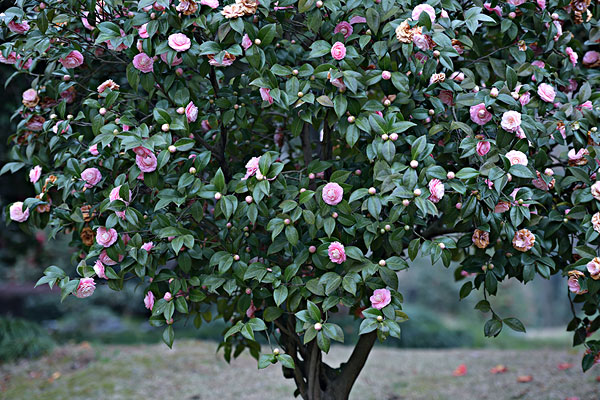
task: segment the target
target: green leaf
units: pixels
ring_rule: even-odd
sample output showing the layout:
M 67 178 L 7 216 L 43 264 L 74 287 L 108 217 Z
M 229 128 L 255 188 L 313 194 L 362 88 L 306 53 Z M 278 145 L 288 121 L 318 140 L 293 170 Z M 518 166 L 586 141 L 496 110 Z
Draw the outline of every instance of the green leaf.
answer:
M 526 332 L 526 329 L 522 322 L 519 319 L 512 317 L 508 318 L 503 319 L 503 322 L 510 328 L 515 331 L 520 332 Z
M 165 343 L 170 348 L 172 348 L 172 346 L 174 339 L 174 331 L 172 325 L 168 325 L 163 332 L 162 338 Z
M 280 286 L 274 290 L 273 295 L 274 300 L 277 305 L 278 306 L 282 304 L 286 299 L 288 295 L 288 290 L 286 286 L 282 285 Z
M 290 355 L 286 354 L 280 354 L 276 356 L 277 360 L 285 367 L 290 369 L 294 369 L 295 365 L 293 359 Z
M 307 309 L 311 318 L 313 319 L 313 321 L 317 322 L 321 321 L 321 313 L 318 307 L 318 306 L 309 300 L 307 300 Z
M 277 319 L 283 314 L 283 310 L 282 310 L 278 307 L 271 306 L 266 308 L 263 314 L 264 321 L 271 322 Z
M 484 333 L 486 337 L 495 337 L 501 332 L 502 328 L 502 321 L 498 320 L 499 319 L 492 318 L 485 323 L 484 329 Z

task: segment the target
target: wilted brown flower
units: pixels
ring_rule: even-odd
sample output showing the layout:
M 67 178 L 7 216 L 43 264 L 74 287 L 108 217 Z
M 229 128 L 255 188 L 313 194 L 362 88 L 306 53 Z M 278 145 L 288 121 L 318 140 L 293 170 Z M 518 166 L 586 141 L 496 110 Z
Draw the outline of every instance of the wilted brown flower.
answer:
M 51 200 L 45 193 L 41 193 L 37 195 L 36 194 L 36 198 L 40 200 L 45 201 L 48 203 L 46 204 L 37 205 L 36 210 L 38 213 L 42 213 L 49 212 L 51 207 Z M 47 197 L 47 200 L 44 200 L 44 196 Z
M 527 229 L 522 229 L 517 231 L 514 236 L 512 242 L 514 248 L 519 251 L 525 252 L 531 249 L 534 245 L 535 241 L 535 237 L 532 232 Z
M 421 32 L 421 28 L 419 27 L 414 28 L 414 29 L 409 26 L 408 20 L 405 20 L 396 28 L 395 33 L 396 31 L 396 36 L 399 42 L 409 44 L 407 43 L 412 43 L 413 37 L 415 33 L 422 33 Z M 418 28 L 418 32 L 417 31 Z
M 92 229 L 86 226 L 82 230 L 80 234 L 81 239 L 84 245 L 87 246 L 91 246 L 95 243 L 94 242 L 95 235 Z
M 181 0 L 176 8 L 177 11 L 181 12 L 185 15 L 190 15 L 194 13 L 198 10 L 198 4 L 193 0 Z
M 430 79 L 430 84 L 432 84 L 445 81 L 446 77 L 445 73 L 440 73 L 436 74 L 433 74 Z
M 479 229 L 475 229 L 472 238 L 473 243 L 479 248 L 481 249 L 485 249 L 489 244 L 489 233 L 485 231 L 483 231 Z
M 85 222 L 89 222 L 99 214 L 95 211 L 96 210 L 91 211 L 92 207 L 91 205 L 83 205 L 81 208 L 82 215 Z

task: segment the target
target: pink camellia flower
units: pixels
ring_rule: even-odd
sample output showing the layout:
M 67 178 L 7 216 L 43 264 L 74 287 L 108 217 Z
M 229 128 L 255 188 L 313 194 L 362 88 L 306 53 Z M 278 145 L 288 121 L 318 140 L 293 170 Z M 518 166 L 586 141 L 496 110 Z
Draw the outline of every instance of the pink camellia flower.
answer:
M 29 210 L 27 207 L 23 212 L 23 202 L 15 202 L 10 206 L 9 210 L 10 218 L 12 221 L 19 222 L 24 222 L 28 219 L 29 215 Z
M 30 26 L 28 22 L 24 21 L 20 23 L 14 21 L 10 21 L 7 25 L 10 30 L 15 33 L 22 34 L 23 34 L 30 30 Z
M 554 38 L 554 41 L 558 41 L 559 39 L 562 35 L 563 34 L 562 25 L 561 21 L 555 20 L 554 19 L 553 24 L 556 28 L 557 33 L 556 34 Z
M 180 65 L 183 61 L 183 58 L 178 56 L 175 56 L 172 63 L 171 62 L 170 66 L 176 66 Z M 160 55 L 161 60 L 165 63 L 168 64 L 168 62 L 167 53 L 164 53 Z
M 79 298 L 85 298 L 90 296 L 94 293 L 95 289 L 95 283 L 93 278 L 81 278 L 79 282 L 78 286 L 76 290 L 75 296 Z
M 526 92 L 521 95 L 520 94 L 519 101 L 522 106 L 528 105 L 527 104 L 530 102 L 531 96 L 529 92 Z
M 205 5 L 213 9 L 215 9 L 219 7 L 219 0 L 201 0 L 200 3 L 201 5 Z
M 85 16 L 81 18 L 81 20 L 85 28 L 89 30 L 94 30 L 95 28 L 93 25 L 92 26 L 87 18 L 87 17 L 89 14 L 89 12 L 88 11 L 84 11 L 81 13 Z
M 167 301 L 167 302 L 172 300 L 173 298 L 172 294 L 170 292 L 166 292 L 163 297 L 164 300 Z
M 600 279 L 600 257 L 596 257 L 586 264 L 586 267 L 592 278 L 592 279 L 596 280 Z
M 502 11 L 500 7 L 499 6 L 491 7 L 491 3 L 484 3 L 484 7 L 487 11 L 496 13 L 498 17 L 501 17 L 502 15 Z
M 344 44 L 340 42 L 335 42 L 331 49 L 331 54 L 334 59 L 339 61 L 345 58 L 346 54 L 346 48 Z
M 417 33 L 413 35 L 413 42 L 420 50 L 424 51 L 431 50 L 431 41 L 430 41 L 428 36 L 423 34 Z M 423 55 L 419 56 L 423 58 Z
M 514 5 L 514 6 L 518 6 L 525 3 L 527 1 L 525 0 L 507 0 L 508 3 Z
M 245 50 L 246 50 L 251 47 L 253 42 L 251 40 L 248 35 L 249 34 L 245 34 L 242 39 L 241 44 L 242 48 Z
M 481 103 L 470 107 L 470 116 L 471 120 L 477 124 L 482 126 L 489 122 L 492 118 L 492 114 L 487 110 L 484 103 Z
M 273 104 L 273 99 L 271 95 L 270 94 L 270 89 L 268 88 L 260 88 L 259 90 L 262 100 L 268 102 L 269 104 Z
M 501 213 L 505 212 L 509 210 L 511 206 L 511 203 L 507 201 L 499 201 L 498 204 L 496 204 L 494 211 L 496 213 Z
M 583 291 L 580 284 L 579 283 L 579 275 L 577 274 L 570 274 L 568 281 L 568 287 L 570 292 L 577 294 L 583 294 L 587 292 L 588 291 Z M 584 274 L 579 271 L 575 271 L 577 272 L 583 275 Z
M 584 55 L 583 60 L 582 60 L 584 65 L 589 67 L 590 66 L 597 64 L 600 60 L 600 53 L 596 51 L 587 51 Z
M 109 265 L 112 266 L 117 264 L 117 261 L 112 260 L 108 255 L 106 251 L 107 250 L 102 250 L 102 251 L 99 256 L 99 260 L 105 265 Z M 123 261 L 124 256 L 120 254 L 119 257 L 119 262 Z
M 181 33 L 171 34 L 168 38 L 168 45 L 174 50 L 178 52 L 187 51 L 191 46 L 191 41 L 185 34 Z
M 157 166 L 157 158 L 153 152 L 145 148 L 141 147 L 137 147 L 134 151 L 136 152 L 136 164 L 142 172 L 152 172 L 156 170 Z
M 252 300 L 250 305 L 246 311 L 246 316 L 249 318 L 253 318 L 255 317 L 255 313 L 257 310 Z
M 554 89 L 551 85 L 544 83 L 543 83 L 539 85 L 538 90 L 537 92 L 541 99 L 546 102 L 551 103 L 554 101 L 556 94 Z
M 144 298 L 144 302 L 145 308 L 149 309 L 147 310 L 152 310 L 154 305 L 155 299 L 153 292 L 149 291 Z
M 121 87 L 120 86 L 110 79 L 106 80 L 102 84 L 97 87 L 97 90 L 99 94 L 103 93 L 106 89 L 110 89 L 114 91 L 119 89 Z
M 342 201 L 343 197 L 343 188 L 338 184 L 334 182 L 329 182 L 331 183 L 326 184 L 322 192 L 322 198 L 325 203 L 331 205 L 337 205 Z
M 600 201 L 600 181 L 596 181 L 590 188 L 591 192 L 592 195 L 595 199 Z
M 589 100 L 588 100 L 583 103 L 575 107 L 580 111 L 584 109 L 591 110 L 593 109 L 593 105 L 591 101 Z
M 452 73 L 449 78 L 458 82 L 462 82 L 465 78 L 464 73 L 459 71 L 456 71 Z
M 133 64 L 135 68 L 144 73 L 154 72 L 153 71 L 153 66 L 154 60 L 146 54 L 144 53 L 140 53 L 133 57 Z
M 190 101 L 188 105 L 186 106 L 185 110 L 185 114 L 188 122 L 194 122 L 197 120 L 198 114 L 198 107 L 194 105 L 194 103 Z
M 532 232 L 527 229 L 522 229 L 517 231 L 514 236 L 512 242 L 514 248 L 519 251 L 525 252 L 533 248 L 536 239 Z
M 29 175 L 30 182 L 35 184 L 39 179 L 41 175 L 42 171 L 42 167 L 38 165 L 35 166 L 35 167 L 30 170 Z
M 511 132 L 515 132 L 519 130 L 521 123 L 521 113 L 514 111 L 508 111 L 503 114 L 501 123 L 501 127 L 506 131 Z
M 108 279 L 106 275 L 105 274 L 105 267 L 101 261 L 99 260 L 97 260 L 93 268 L 96 274 L 99 278 Z
M 148 24 L 146 23 L 137 28 L 139 34 L 141 38 L 149 38 L 149 35 L 147 31 L 147 26 Z
M 453 98 L 453 92 L 450 90 L 440 90 L 438 97 L 443 103 L 449 106 L 453 106 L 455 104 Z
M 40 99 L 38 95 L 36 90 L 32 88 L 25 90 L 22 94 L 22 102 L 25 106 L 29 108 L 33 108 L 38 104 Z
M 588 162 L 585 156 L 590 155 L 589 151 L 585 148 L 581 148 L 576 153 L 575 149 L 570 149 L 568 153 L 569 163 L 569 165 L 584 165 Z
M 391 292 L 387 289 L 375 289 L 372 295 L 369 299 L 373 308 L 380 310 L 386 306 L 391 303 Z
M 84 185 L 85 188 L 90 188 L 94 186 L 100 182 L 102 178 L 102 176 L 100 172 L 97 168 L 88 168 L 81 172 L 81 178 L 86 182 Z
M 426 12 L 429 16 L 432 24 L 435 21 L 436 17 L 435 9 L 430 5 L 426 4 L 420 4 L 415 7 L 412 12 L 412 18 L 414 21 L 418 21 L 422 12 Z
M 349 22 L 350 22 L 350 24 L 366 23 L 367 21 L 365 17 L 361 16 L 355 16 L 351 18 Z
M 72 50 L 68 55 L 63 58 L 60 58 L 59 61 L 63 66 L 65 68 L 70 69 L 78 67 L 82 65 L 84 61 L 84 57 L 83 56 L 79 51 L 75 50 Z
M 510 150 L 512 151 L 507 152 L 505 156 L 510 162 L 511 166 L 514 165 L 519 164 L 524 166 L 528 166 L 528 161 L 527 157 L 523 152 L 514 150 Z
M 99 153 L 98 148 L 98 144 L 93 144 L 95 145 L 91 145 L 88 149 L 91 154 L 95 156 L 97 156 Z
M 129 190 L 129 199 L 126 200 L 121 197 L 120 194 L 121 185 L 119 185 L 112 189 L 109 195 L 109 199 L 110 201 L 114 201 L 118 200 L 122 201 L 127 205 L 128 205 L 130 200 L 131 200 L 132 194 L 131 190 Z
M 140 247 L 144 250 L 150 253 L 154 246 L 153 242 L 146 242 Z
M 244 177 L 240 180 L 246 180 L 252 176 L 255 175 L 259 168 L 260 157 L 252 157 L 247 163 L 245 166 L 246 168 L 246 173 Z
M 352 26 L 349 22 L 343 21 L 339 23 L 338 23 L 334 29 L 334 33 L 342 33 L 342 34 L 346 40 L 353 32 L 353 28 Z
M 444 184 L 438 179 L 434 178 L 429 182 L 428 187 L 430 192 L 430 196 L 427 198 L 434 203 L 438 203 L 443 197 L 445 193 L 445 191 Z
M 536 2 L 539 8 L 542 10 L 546 9 L 546 0 L 536 0 Z
M 476 151 L 480 156 L 484 156 L 490 151 L 491 145 L 489 141 L 483 140 L 484 141 L 479 141 L 476 146 Z
M 342 264 L 346 259 L 345 249 L 343 245 L 340 243 L 336 241 L 331 243 L 328 248 L 328 255 L 332 263 Z
M 566 50 L 566 52 L 573 66 L 574 66 L 577 64 L 578 60 L 578 55 L 571 47 L 567 47 Z
M 104 247 L 109 247 L 113 245 L 117 241 L 118 237 L 117 231 L 113 228 L 108 229 L 104 227 L 98 227 L 96 235 L 96 242 L 100 245 Z
M 381 77 L 383 78 L 381 79 L 387 80 L 391 79 L 392 76 L 390 71 L 382 71 Z

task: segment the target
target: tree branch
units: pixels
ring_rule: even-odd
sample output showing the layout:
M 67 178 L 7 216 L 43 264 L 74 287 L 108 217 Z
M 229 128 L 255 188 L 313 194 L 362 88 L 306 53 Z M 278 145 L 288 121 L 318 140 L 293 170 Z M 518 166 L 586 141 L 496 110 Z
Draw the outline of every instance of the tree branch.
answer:
M 341 394 L 340 399 L 347 399 L 353 385 L 361 371 L 376 340 L 377 336 L 376 330 L 360 336 L 358 341 L 347 363 L 343 364 L 341 373 L 335 382 L 340 386 Z
M 308 373 L 308 395 L 310 400 L 320 400 L 321 396 L 320 379 L 319 381 L 320 373 L 321 355 L 321 351 L 318 346 L 316 338 L 309 344 L 310 352 L 309 361 L 307 375 Z

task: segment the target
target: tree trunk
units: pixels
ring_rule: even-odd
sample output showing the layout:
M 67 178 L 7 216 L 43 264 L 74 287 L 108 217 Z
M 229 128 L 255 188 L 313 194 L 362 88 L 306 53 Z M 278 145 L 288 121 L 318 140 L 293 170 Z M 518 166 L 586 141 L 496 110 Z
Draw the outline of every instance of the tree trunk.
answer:
M 277 324 L 281 332 L 281 343 L 285 350 L 294 360 L 295 366 L 294 370 L 283 368 L 284 376 L 295 381 L 297 388 L 295 395 L 299 395 L 304 400 L 347 400 L 351 390 L 367 359 L 377 337 L 376 331 L 361 335 L 349 359 L 338 368 L 333 368 L 322 361 L 322 353 L 317 344 L 316 339 L 306 345 L 302 343 L 301 339 L 293 330 L 295 323 L 292 318 L 288 318 L 286 326 L 280 323 Z

